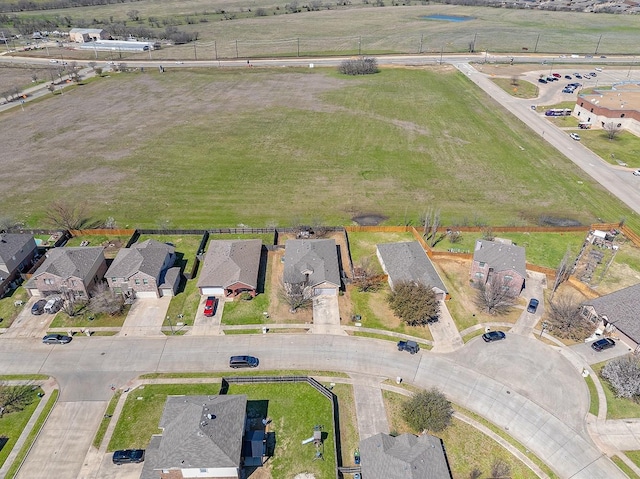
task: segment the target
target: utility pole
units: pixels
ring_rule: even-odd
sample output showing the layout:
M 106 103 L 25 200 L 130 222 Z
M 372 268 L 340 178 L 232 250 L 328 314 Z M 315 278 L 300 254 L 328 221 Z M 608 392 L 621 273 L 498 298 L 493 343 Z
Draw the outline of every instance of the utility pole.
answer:
M 197 60 L 197 51 L 196 42 L 194 42 L 194 56 L 196 62 Z
M 601 34 L 597 43 L 594 54 L 595 56 L 598 52 L 598 51 L 602 38 L 603 35 Z
M 540 32 L 537 37 L 534 49 L 534 53 L 537 53 L 537 50 L 540 37 Z

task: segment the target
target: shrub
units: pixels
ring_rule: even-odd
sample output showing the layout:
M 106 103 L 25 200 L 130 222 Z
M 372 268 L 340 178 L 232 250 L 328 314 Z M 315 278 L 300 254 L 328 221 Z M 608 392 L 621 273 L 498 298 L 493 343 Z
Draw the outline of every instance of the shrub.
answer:
M 453 409 L 451 403 L 446 399 L 445 395 L 436 388 L 418 392 L 403 404 L 402 409 L 402 415 L 407 424 L 417 431 L 441 432 L 450 424 L 453 413 Z
M 640 359 L 635 356 L 628 356 L 612 360 L 606 364 L 601 372 L 602 377 L 607 380 L 614 390 L 617 397 L 620 397 L 637 400 L 640 398 Z
M 377 64 L 377 60 L 374 58 L 369 58 L 361 57 L 357 59 L 349 59 L 345 60 L 339 65 L 338 70 L 341 73 L 351 75 L 362 75 L 378 73 L 380 71 Z

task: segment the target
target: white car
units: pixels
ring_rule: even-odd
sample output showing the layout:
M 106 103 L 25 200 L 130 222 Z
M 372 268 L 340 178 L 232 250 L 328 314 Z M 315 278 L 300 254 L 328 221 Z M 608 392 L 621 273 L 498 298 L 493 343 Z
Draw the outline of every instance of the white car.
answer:
M 638 176 L 640 176 L 640 169 L 635 170 L 633 171 L 633 175 Z
M 57 63 L 59 62 L 55 59 L 51 59 L 50 58 L 49 63 Z
M 581 138 L 580 137 L 577 133 L 572 133 L 569 135 L 573 140 L 580 141 Z

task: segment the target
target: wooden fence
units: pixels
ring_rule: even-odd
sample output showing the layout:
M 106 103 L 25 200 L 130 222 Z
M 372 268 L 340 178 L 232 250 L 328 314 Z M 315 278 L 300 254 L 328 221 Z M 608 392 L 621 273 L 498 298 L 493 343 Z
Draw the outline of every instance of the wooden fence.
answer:
M 640 236 L 628 227 L 625 225 L 620 228 L 620 230 L 624 236 L 628 239 L 633 242 L 633 243 L 636 247 L 640 247 Z
M 85 230 L 68 230 L 73 237 L 84 236 L 131 236 L 137 231 L 134 229 L 87 229 Z
M 567 281 L 568 283 L 583 294 L 590 299 L 596 298 L 600 296 L 600 293 L 594 290 L 586 284 L 584 283 L 574 276 L 570 276 Z

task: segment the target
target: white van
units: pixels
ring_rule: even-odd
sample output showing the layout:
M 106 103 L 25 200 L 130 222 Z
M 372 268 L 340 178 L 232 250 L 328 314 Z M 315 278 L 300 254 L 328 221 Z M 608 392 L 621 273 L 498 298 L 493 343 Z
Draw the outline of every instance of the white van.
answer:
M 57 313 L 60 309 L 62 301 L 60 298 L 53 298 L 49 299 L 44 307 L 44 312 L 49 314 L 53 314 Z

